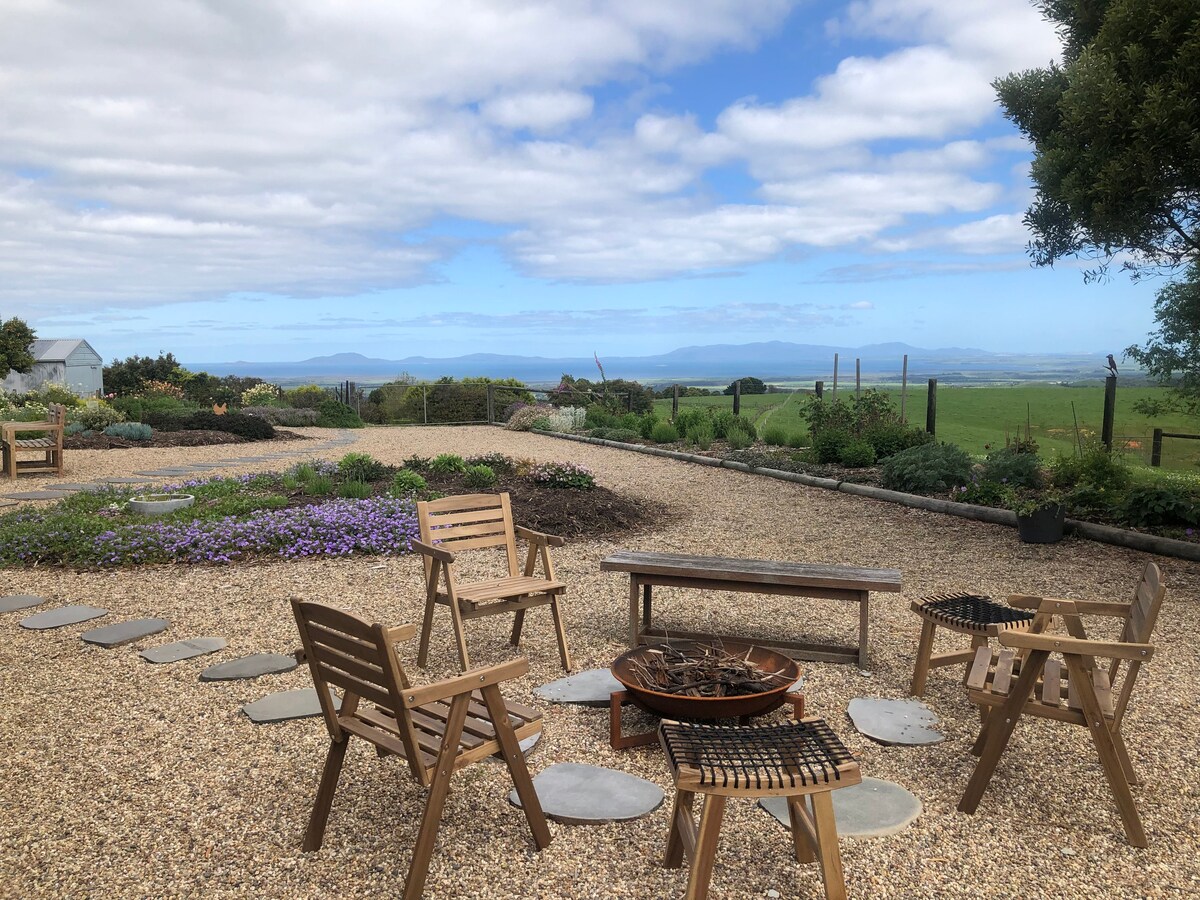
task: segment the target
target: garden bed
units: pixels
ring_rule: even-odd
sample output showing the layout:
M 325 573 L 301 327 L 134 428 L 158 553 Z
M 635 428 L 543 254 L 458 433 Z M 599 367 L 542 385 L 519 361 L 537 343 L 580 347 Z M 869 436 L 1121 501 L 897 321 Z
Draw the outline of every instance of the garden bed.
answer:
M 64 436 L 64 449 L 69 450 L 97 450 L 201 446 L 252 443 L 250 439 L 224 431 L 206 430 L 187 430 L 183 431 L 154 431 L 149 440 L 132 440 L 98 433 L 85 436 L 81 434 Z M 304 436 L 277 428 L 272 439 L 281 441 L 310 440 Z

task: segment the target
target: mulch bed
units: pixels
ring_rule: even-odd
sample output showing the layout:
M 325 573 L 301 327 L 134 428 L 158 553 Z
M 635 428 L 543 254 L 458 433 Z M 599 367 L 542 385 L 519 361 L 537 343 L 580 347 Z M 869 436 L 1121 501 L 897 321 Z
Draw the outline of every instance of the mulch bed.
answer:
M 99 450 L 159 447 L 197 446 L 254 443 L 248 439 L 241 436 L 221 431 L 186 430 L 170 432 L 154 431 L 149 441 L 134 441 L 102 434 L 85 437 L 81 435 L 69 435 L 64 438 L 64 450 Z M 274 440 L 308 440 L 309 438 L 284 430 L 276 429 Z

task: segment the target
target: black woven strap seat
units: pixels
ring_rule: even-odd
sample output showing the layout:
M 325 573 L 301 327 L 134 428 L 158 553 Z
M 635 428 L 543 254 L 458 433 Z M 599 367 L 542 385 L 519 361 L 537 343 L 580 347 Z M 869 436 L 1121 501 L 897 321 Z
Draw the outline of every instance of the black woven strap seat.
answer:
M 1024 628 L 1032 621 L 1034 614 L 1028 611 L 1014 608 L 984 596 L 962 593 L 935 595 L 916 601 L 912 608 L 921 615 L 933 620 L 938 624 L 961 632 L 994 635 L 999 631 Z
M 714 787 L 757 790 L 812 787 L 840 781 L 843 767 L 854 761 L 851 754 L 823 720 L 808 719 L 801 722 L 759 726 L 722 726 L 694 723 L 664 722 L 661 727 L 661 737 L 674 770 L 689 769 L 699 771 L 697 784 Z

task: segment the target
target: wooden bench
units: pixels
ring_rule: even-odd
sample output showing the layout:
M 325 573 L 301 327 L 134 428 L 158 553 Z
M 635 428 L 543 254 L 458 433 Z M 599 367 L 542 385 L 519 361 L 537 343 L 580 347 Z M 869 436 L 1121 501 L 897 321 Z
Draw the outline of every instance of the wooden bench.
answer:
M 65 422 L 65 407 L 60 404 L 52 404 L 49 409 L 48 421 L 38 422 L 0 422 L 0 442 L 2 449 L 4 471 L 10 479 L 15 479 L 19 471 L 51 471 L 60 477 L 63 473 L 63 442 Z M 36 459 L 18 460 L 17 452 L 32 452 L 38 455 Z M 40 433 L 45 436 L 18 439 L 16 435 L 25 433 Z
M 859 637 L 857 646 L 849 646 L 776 640 L 754 640 L 758 646 L 779 650 L 799 659 L 853 663 L 865 668 L 867 664 L 870 591 L 900 592 L 901 576 L 898 569 L 863 568 L 622 550 L 602 560 L 601 571 L 630 573 L 629 612 L 629 647 L 633 647 L 669 636 L 665 630 L 651 627 L 652 585 L 840 600 L 859 604 Z M 669 637 L 694 640 L 728 639 L 746 641 L 744 637 L 671 630 Z M 641 622 L 639 618 L 639 595 L 641 600 Z

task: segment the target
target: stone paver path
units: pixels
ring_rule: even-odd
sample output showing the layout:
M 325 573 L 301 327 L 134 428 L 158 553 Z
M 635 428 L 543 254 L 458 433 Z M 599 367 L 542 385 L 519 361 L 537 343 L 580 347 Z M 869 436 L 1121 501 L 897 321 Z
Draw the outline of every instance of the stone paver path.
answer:
M 275 674 L 290 671 L 299 665 L 294 656 L 271 653 L 257 653 L 248 656 L 218 664 L 205 669 L 200 676 L 200 681 L 215 681 L 249 679 L 269 674 Z
M 34 595 L 23 595 L 11 595 L 0 598 L 0 613 L 4 613 L 16 611 L 34 607 L 46 602 L 45 599 Z
M 317 716 L 322 714 L 319 698 L 315 688 L 303 688 L 274 693 L 253 702 L 242 705 L 243 712 L 256 724 L 265 724 Z M 334 707 L 340 709 L 340 698 L 333 694 Z
M 939 719 L 923 702 L 911 699 L 889 700 L 873 698 L 856 698 L 851 700 L 847 712 L 855 727 L 864 735 L 883 744 L 918 746 L 939 743 L 945 739 L 943 734 L 935 730 Z
M 624 689 L 622 685 L 614 678 L 609 669 L 591 669 L 574 674 L 540 686 L 534 689 L 535 696 L 548 702 L 576 704 L 599 707 L 608 707 L 611 693 Z
M 838 834 L 845 837 L 868 838 L 885 837 L 899 832 L 913 822 L 922 812 L 922 804 L 917 797 L 898 784 L 866 776 L 860 784 L 831 791 Z M 786 828 L 790 829 L 786 798 L 773 797 L 760 800 L 759 806 L 771 814 Z
M 548 817 L 564 824 L 575 825 L 601 824 L 640 818 L 652 812 L 662 804 L 664 797 L 662 789 L 647 780 L 616 770 L 579 763 L 562 763 L 549 766 L 532 779 L 543 810 Z M 514 789 L 508 796 L 510 804 L 521 806 L 519 798 Z
M 139 653 L 142 658 L 151 663 L 162 664 L 176 662 L 212 653 L 222 649 L 227 646 L 227 641 L 219 637 L 196 637 L 144 650 Z
M 141 618 L 112 624 L 89 630 L 80 636 L 84 642 L 107 648 L 111 648 L 135 641 L 147 636 L 164 631 L 170 624 L 167 620 L 158 618 Z
M 84 605 L 74 605 L 61 607 L 32 615 L 20 621 L 20 626 L 30 630 L 43 630 L 56 628 L 91 620 L 106 615 L 108 610 Z

